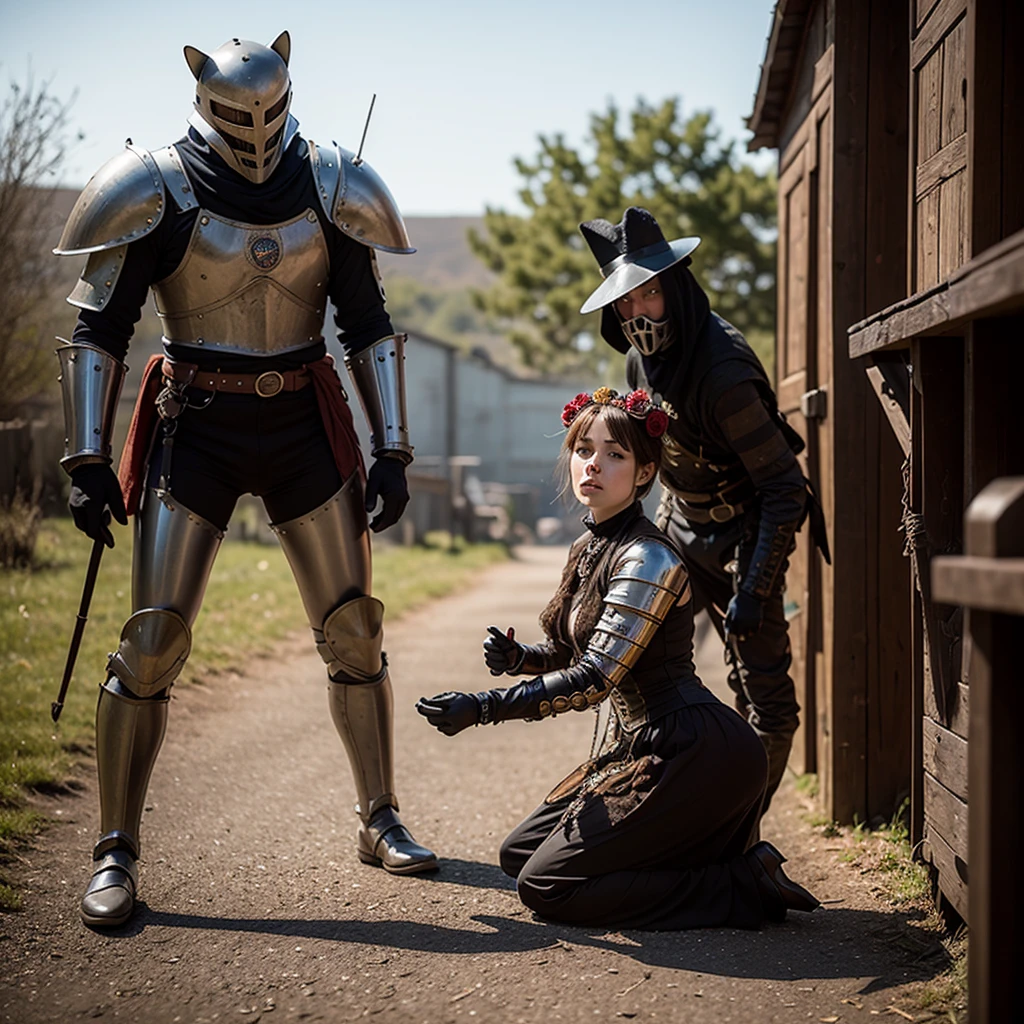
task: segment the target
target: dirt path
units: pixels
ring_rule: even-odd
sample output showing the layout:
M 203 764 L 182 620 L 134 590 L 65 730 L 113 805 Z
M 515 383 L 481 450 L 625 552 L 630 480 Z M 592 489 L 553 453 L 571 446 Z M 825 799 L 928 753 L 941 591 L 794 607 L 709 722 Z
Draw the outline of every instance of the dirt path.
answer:
M 326 712 L 322 664 L 304 644 L 252 666 L 248 676 L 178 691 L 145 814 L 140 911 L 127 928 L 104 936 L 79 923 L 77 903 L 87 877 L 87 853 L 98 827 L 92 781 L 82 796 L 46 804 L 57 822 L 22 866 L 26 910 L 0 919 L 0 1020 L 28 1024 L 96 1018 L 148 1022 L 354 1021 L 373 1016 L 416 1024 L 479 1018 L 487 1022 L 586 1021 L 615 1018 L 705 1022 L 865 1021 L 897 1004 L 908 980 L 935 975 L 942 959 L 902 914 L 878 900 L 861 874 L 847 869 L 803 821 L 801 801 L 788 782 L 766 823 L 765 834 L 789 855 L 791 873 L 829 903 L 820 911 L 759 932 L 611 933 L 547 925 L 520 906 L 512 883 L 497 868 L 497 847 L 504 834 L 590 749 L 591 715 L 473 730 L 450 740 L 429 729 L 412 708 L 417 696 L 452 688 L 478 689 L 487 683 L 479 648 L 487 623 L 514 624 L 524 642 L 538 639 L 537 614 L 555 586 L 564 551 L 535 548 L 481 576 L 473 588 L 389 625 L 387 643 L 396 691 L 397 773 L 405 820 L 445 861 L 438 875 L 400 879 L 359 863 L 354 854 L 354 795 L 344 755 Z M 721 689 L 720 655 L 713 636 L 697 660 L 708 682 Z

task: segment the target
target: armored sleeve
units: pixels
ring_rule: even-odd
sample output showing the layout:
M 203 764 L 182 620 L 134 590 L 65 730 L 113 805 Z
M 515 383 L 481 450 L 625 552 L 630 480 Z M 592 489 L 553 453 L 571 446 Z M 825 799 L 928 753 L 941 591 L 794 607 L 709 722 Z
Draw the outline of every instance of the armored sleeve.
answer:
M 785 560 L 793 545 L 793 538 L 803 519 L 807 499 L 806 484 L 795 455 L 752 382 L 745 382 L 726 392 L 714 405 L 715 422 L 725 442 L 740 458 L 756 489 L 759 514 L 758 532 L 748 559 L 741 559 L 747 566 L 739 587 L 763 600 L 774 592 Z
M 538 719 L 570 710 L 582 711 L 602 702 L 637 662 L 672 607 L 689 599 L 688 575 L 680 556 L 665 543 L 648 537 L 630 543 L 615 561 L 605 595 L 602 613 L 579 660 L 571 667 L 543 674 L 504 690 L 492 690 L 475 695 L 481 706 L 481 724 L 512 719 Z

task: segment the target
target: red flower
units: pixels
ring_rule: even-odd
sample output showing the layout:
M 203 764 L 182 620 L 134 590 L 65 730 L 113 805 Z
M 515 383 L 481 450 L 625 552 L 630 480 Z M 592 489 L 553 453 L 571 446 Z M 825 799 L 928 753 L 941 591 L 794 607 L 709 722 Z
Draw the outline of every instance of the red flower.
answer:
M 569 427 L 583 408 L 590 404 L 592 400 L 590 395 L 586 393 L 579 393 L 568 403 L 564 407 L 561 416 L 562 422 L 565 427 Z
M 645 422 L 647 433 L 652 437 L 657 438 L 662 436 L 665 432 L 669 423 L 669 418 L 665 412 L 658 408 L 654 408 L 647 416 Z
M 647 392 L 642 389 L 635 389 L 625 399 L 627 412 L 642 414 L 645 410 L 644 407 L 650 405 L 650 398 Z

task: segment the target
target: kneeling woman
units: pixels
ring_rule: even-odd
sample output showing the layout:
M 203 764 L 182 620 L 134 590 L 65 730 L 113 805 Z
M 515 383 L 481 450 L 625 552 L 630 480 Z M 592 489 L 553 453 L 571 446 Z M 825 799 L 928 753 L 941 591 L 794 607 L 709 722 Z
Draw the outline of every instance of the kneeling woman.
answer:
M 503 843 L 500 856 L 502 870 L 516 878 L 521 900 L 542 917 L 571 924 L 650 929 L 681 929 L 720 926 L 758 928 L 764 920 L 782 921 L 788 909 L 812 911 L 819 901 L 784 875 L 782 854 L 765 841 L 746 849 L 757 823 L 768 768 L 763 745 L 749 725 L 701 684 L 693 665 L 693 616 L 687 572 L 677 549 L 644 515 L 640 503 L 660 468 L 666 414 L 638 390 L 623 398 L 605 387 L 579 397 L 565 407 L 562 459 L 576 497 L 588 510 L 585 533 L 573 546 L 557 592 L 540 618 L 548 640 L 540 646 L 522 646 L 493 626 L 484 647 L 491 674 L 528 675 L 530 679 L 510 687 L 473 694 L 449 692 L 418 701 L 417 708 L 440 731 L 451 736 L 469 726 L 519 719 L 534 720 L 611 701 L 614 725 L 598 754 L 567 778 Z

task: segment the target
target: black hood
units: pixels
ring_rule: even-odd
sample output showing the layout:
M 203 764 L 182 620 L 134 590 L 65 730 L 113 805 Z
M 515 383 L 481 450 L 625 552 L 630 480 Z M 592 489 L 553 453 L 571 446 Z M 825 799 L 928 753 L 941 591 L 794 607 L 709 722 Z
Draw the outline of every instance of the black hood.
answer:
M 265 182 L 258 184 L 246 178 L 230 167 L 194 128 L 190 128 L 187 136 L 175 144 L 195 191 L 200 206 L 213 209 L 219 215 L 245 223 L 275 224 L 288 220 L 296 214 L 296 197 L 301 195 L 312 181 L 306 144 L 299 135 L 295 135 L 270 178 Z

